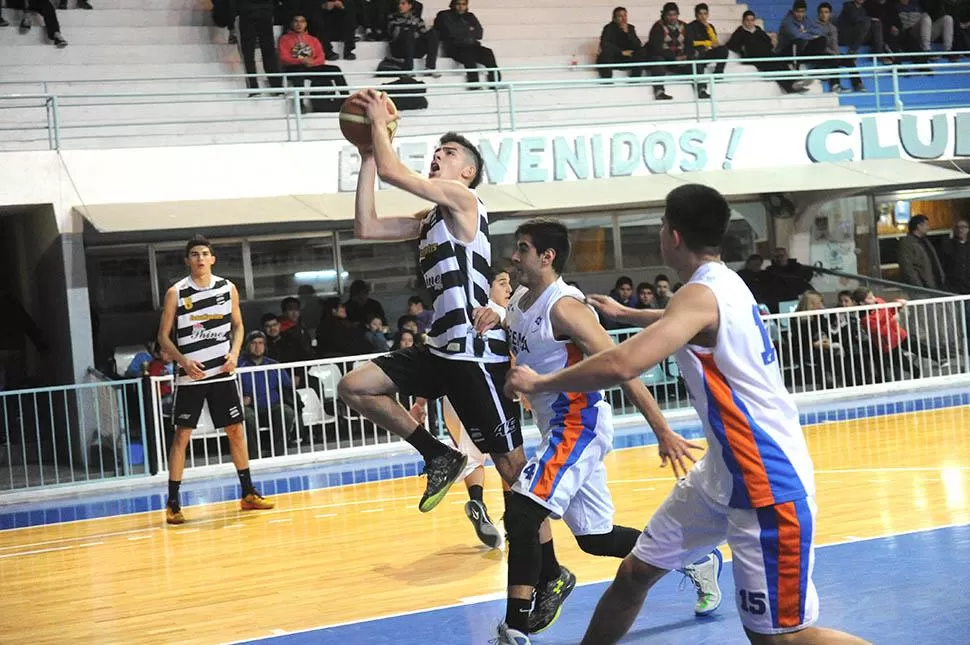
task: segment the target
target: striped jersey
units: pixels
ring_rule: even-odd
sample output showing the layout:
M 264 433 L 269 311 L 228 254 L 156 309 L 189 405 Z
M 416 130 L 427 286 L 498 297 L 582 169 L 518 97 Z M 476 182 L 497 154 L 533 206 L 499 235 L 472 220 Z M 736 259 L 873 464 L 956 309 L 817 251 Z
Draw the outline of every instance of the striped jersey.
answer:
M 181 385 L 234 379 L 235 375 L 222 372 L 225 357 L 231 350 L 232 282 L 212 274 L 209 288 L 200 288 L 189 276 L 175 284 L 178 298 L 175 329 L 176 343 L 181 353 L 189 359 L 201 362 L 206 377 L 197 381 L 190 378 L 179 365 L 176 383 Z
M 753 295 L 738 275 L 720 262 L 709 262 L 698 268 L 687 284 L 702 284 L 711 290 L 717 300 L 719 323 L 714 348 L 686 345 L 677 352 L 676 359 L 703 426 L 708 443 L 708 452 L 695 466 L 692 476 L 713 500 L 735 508 L 760 508 L 804 498 L 815 494 L 813 466 L 793 399 L 783 384 L 775 350 Z
M 434 206 L 423 220 L 418 244 L 419 264 L 426 289 L 431 293 L 434 316 L 428 335 L 428 348 L 436 355 L 449 359 L 483 362 L 504 362 L 509 360 L 506 336 L 504 329 L 494 329 L 479 337 L 473 326 L 473 309 L 488 306 L 491 250 L 487 214 L 484 204 L 478 199 L 478 227 L 474 239 L 468 243 L 461 242 L 452 234 L 440 205 Z
M 584 302 L 585 298 L 580 290 L 565 284 L 561 277 L 557 281 L 549 285 L 525 311 L 521 307 L 522 298 L 530 291 L 525 287 L 519 287 L 510 299 L 506 321 L 511 349 L 517 364 L 528 366 L 540 374 L 547 374 L 571 367 L 583 359 L 583 353 L 578 346 L 569 339 L 561 340 L 556 338 L 551 319 L 551 313 L 555 304 L 562 298 L 571 297 Z M 556 428 L 580 432 L 585 428 L 589 432 L 594 432 L 597 427 L 598 410 L 602 407 L 610 408 L 600 391 L 590 392 L 547 392 L 530 394 L 529 400 L 539 428 L 544 437 Z

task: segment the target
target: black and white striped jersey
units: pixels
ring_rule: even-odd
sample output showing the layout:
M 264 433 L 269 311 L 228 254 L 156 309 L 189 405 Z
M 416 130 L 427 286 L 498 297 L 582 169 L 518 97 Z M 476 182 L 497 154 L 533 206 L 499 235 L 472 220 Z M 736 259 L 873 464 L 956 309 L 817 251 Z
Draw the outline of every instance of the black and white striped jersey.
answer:
M 235 375 L 222 372 L 225 357 L 231 350 L 232 282 L 213 274 L 209 288 L 200 288 L 189 276 L 175 284 L 178 298 L 175 330 L 177 347 L 186 357 L 201 363 L 205 372 L 205 379 L 193 380 L 179 366 L 176 383 L 183 385 L 233 379 Z
M 466 244 L 456 239 L 448 227 L 440 205 L 433 207 L 423 221 L 418 245 L 419 263 L 426 288 L 431 293 L 434 315 L 429 335 L 429 349 L 436 355 L 450 359 L 484 362 L 503 362 L 509 360 L 507 339 L 504 329 L 491 330 L 483 337 L 479 337 L 473 327 L 473 309 L 488 305 L 491 252 L 487 210 L 482 202 L 478 199 L 478 213 L 479 225 L 474 239 Z

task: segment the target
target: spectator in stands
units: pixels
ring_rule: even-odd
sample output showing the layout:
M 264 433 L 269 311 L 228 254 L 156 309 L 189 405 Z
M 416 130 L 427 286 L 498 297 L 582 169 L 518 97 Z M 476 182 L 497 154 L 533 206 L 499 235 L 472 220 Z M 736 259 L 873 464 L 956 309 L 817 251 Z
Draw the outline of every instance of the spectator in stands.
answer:
M 397 327 L 398 331 L 403 330 L 409 331 L 417 335 L 421 333 L 419 327 L 418 319 L 414 316 L 409 314 L 404 314 L 397 319 Z
M 386 323 L 387 318 L 381 303 L 369 297 L 371 290 L 370 286 L 366 281 L 359 279 L 352 282 L 349 289 L 349 298 L 345 304 L 346 312 L 346 318 L 353 323 L 362 324 L 373 315 L 378 315 Z
M 968 244 L 968 233 L 970 233 L 970 220 L 963 216 L 959 216 L 956 220 L 953 227 L 953 234 L 951 238 L 944 241 L 942 249 L 942 266 L 945 279 L 945 286 L 947 290 L 958 294 L 970 294 L 970 244 Z
M 749 10 L 744 12 L 741 25 L 734 31 L 727 45 L 729 49 L 736 52 L 743 58 L 755 58 L 759 59 L 770 58 L 774 55 L 771 37 L 756 24 L 756 14 Z M 788 64 L 780 60 L 759 60 L 751 63 L 761 72 L 776 72 L 791 71 Z M 807 92 L 807 88 L 802 85 L 796 85 L 793 79 L 774 79 L 786 94 Z
M 292 337 L 294 345 L 298 346 L 304 355 L 309 356 L 312 351 L 311 349 L 312 343 L 308 332 L 303 325 L 301 319 L 301 304 L 299 299 L 291 296 L 284 298 L 281 302 L 282 317 L 279 319 L 281 332 L 285 335 Z
M 357 355 L 371 353 L 371 346 L 365 338 L 363 327 L 348 320 L 346 309 L 338 297 L 328 298 L 324 303 L 324 312 L 320 324 L 317 329 L 317 353 L 321 358 Z
M 871 17 L 864 7 L 866 0 L 847 0 L 843 5 L 837 24 L 839 35 L 839 42 L 847 46 L 849 55 L 855 55 L 863 44 L 871 43 L 873 52 L 881 54 L 885 51 L 883 33 L 883 25 L 879 19 Z
M 766 291 L 764 281 L 764 275 L 762 269 L 764 261 L 763 257 L 758 254 L 752 254 L 747 259 L 744 267 L 737 272 L 752 293 L 755 298 L 756 302 L 768 305 L 769 311 L 777 311 L 777 300 L 774 301 L 774 308 L 770 307 L 772 298 L 770 294 Z
M 596 65 L 613 65 L 646 61 L 646 53 L 633 25 L 628 23 L 628 12 L 623 6 L 614 8 L 611 22 L 604 26 L 601 33 L 596 60 Z M 612 78 L 615 67 L 599 67 L 597 71 L 601 78 L 607 79 Z M 626 70 L 632 78 L 641 75 L 643 68 L 638 66 L 619 68 Z
M 326 46 L 326 58 L 334 60 L 339 59 L 332 45 L 333 42 L 343 42 L 342 54 L 344 59 L 350 61 L 357 60 L 354 51 L 356 44 L 357 17 L 358 15 L 357 0 L 326 0 L 321 3 L 317 0 L 310 0 L 314 4 L 319 4 L 320 8 L 315 17 L 309 17 L 314 35 Z
M 313 359 L 313 353 L 307 342 L 306 331 L 300 326 L 291 327 L 283 333 L 280 322 L 276 314 L 268 313 L 261 317 L 261 326 L 266 338 L 266 352 L 269 357 L 281 363 L 287 363 L 307 361 Z
M 9 22 L 3 17 L 2 12 L 2 5 L 0 5 L 0 27 L 4 27 L 9 26 Z
M 408 301 L 408 314 L 414 316 L 417 321 L 418 329 L 420 333 L 425 333 L 429 331 L 434 318 L 434 312 L 426 308 L 422 299 L 420 296 L 411 296 Z
M 297 293 L 301 306 L 301 314 L 300 319 L 303 326 L 312 336 L 322 316 L 322 299 L 318 297 L 313 286 L 308 284 L 303 284 L 298 287 Z
M 391 0 L 362 0 L 358 17 L 360 25 L 364 27 L 365 33 L 365 40 L 372 41 L 381 41 L 388 40 L 388 19 L 393 12 L 395 3 Z M 423 4 L 417 0 L 413 1 L 413 12 L 420 18 Z
M 873 358 L 880 381 L 888 376 L 893 377 L 901 374 L 904 370 L 909 372 L 916 378 L 919 374 L 918 366 L 910 363 L 909 357 L 904 356 L 905 352 L 936 362 L 942 367 L 948 366 L 948 362 L 942 361 L 938 349 L 919 339 L 915 339 L 898 324 L 898 310 L 891 308 L 880 308 L 864 313 L 861 318 L 861 324 L 871 340 L 874 340 L 878 349 L 883 355 L 882 360 Z M 885 304 L 886 300 L 874 296 L 871 290 L 861 287 L 853 291 L 853 299 L 857 305 L 868 305 Z
M 261 456 L 258 451 L 258 435 L 260 427 L 269 427 L 273 435 L 273 455 L 285 454 L 286 441 L 295 438 L 295 425 L 296 415 L 293 404 L 293 386 L 287 369 L 271 369 L 240 373 L 240 380 L 243 397 L 244 419 L 247 433 L 250 459 Z M 257 330 L 249 333 L 246 340 L 246 347 L 238 362 L 239 367 L 267 366 L 278 365 L 277 361 L 266 356 L 266 341 L 264 333 Z
M 386 352 L 389 348 L 386 337 L 384 333 L 384 323 L 380 316 L 376 315 L 372 315 L 365 326 L 365 337 L 372 347 L 374 352 Z
M 793 336 L 792 348 L 795 354 L 794 360 L 802 369 L 803 384 L 814 389 L 827 389 L 835 384 L 833 364 L 841 348 L 831 340 L 832 334 L 828 317 L 823 315 L 797 317 L 791 332 Z M 795 312 L 821 311 L 825 309 L 823 298 L 819 292 L 809 289 L 800 296 Z
M 480 42 L 483 38 L 483 27 L 474 14 L 468 11 L 468 0 L 451 0 L 450 8 L 437 14 L 434 24 L 444 48 L 446 56 L 460 62 L 467 70 L 476 70 L 479 63 L 487 68 L 497 68 L 494 52 L 489 48 L 482 46 Z M 501 81 L 501 74 L 495 70 L 488 72 L 489 83 L 497 83 Z M 466 76 L 468 83 L 477 83 L 479 79 L 478 71 L 469 71 Z M 477 85 L 468 89 L 480 89 Z
M 647 282 L 641 282 L 636 286 L 637 298 L 634 308 L 639 309 L 657 309 L 655 295 L 655 291 L 653 285 Z
M 692 73 L 692 66 L 686 63 L 693 57 L 693 45 L 687 35 L 687 24 L 679 20 L 679 8 L 675 2 L 667 2 L 663 7 L 660 20 L 655 23 L 650 32 L 647 45 L 648 53 L 647 58 L 651 61 L 666 61 L 667 65 L 649 70 L 658 74 L 677 75 L 688 75 Z M 669 100 L 673 98 L 666 93 L 663 84 L 654 85 L 654 96 L 656 100 Z M 711 98 L 705 89 L 697 88 L 697 97 L 702 99 Z
M 819 29 L 826 39 L 825 55 L 840 56 L 841 52 L 838 39 L 838 29 L 831 21 L 832 5 L 827 2 L 823 2 L 818 6 L 817 15 L 817 23 Z M 831 62 L 828 67 L 856 68 L 855 59 L 851 57 L 841 57 Z M 850 76 L 853 89 L 858 93 L 866 90 L 860 77 L 857 73 Z M 837 93 L 844 92 L 840 80 L 837 76 L 829 79 L 830 91 Z
M 903 0 L 898 0 L 898 13 L 904 32 L 917 42 L 921 52 L 930 52 L 932 42 L 942 41 L 944 52 L 951 52 L 953 48 L 954 32 L 954 26 L 953 17 L 944 13 L 942 0 L 921 0 Z M 930 59 L 923 59 L 919 62 L 926 62 Z
M 22 9 L 23 13 L 19 29 L 22 34 L 29 32 L 32 27 L 32 21 L 28 12 L 35 12 L 41 15 L 44 21 L 48 39 L 58 48 L 65 48 L 69 44 L 61 34 L 59 21 L 54 6 L 50 0 L 8 0 L 7 7 L 13 9 Z
M 654 278 L 655 296 L 655 301 L 658 309 L 666 309 L 672 296 L 669 278 L 664 274 L 659 274 Z
M 425 57 L 425 69 L 432 71 L 432 77 L 440 77 L 440 73 L 436 72 L 436 63 L 439 46 L 439 39 L 437 31 L 428 27 L 418 14 L 414 13 L 412 0 L 399 0 L 398 9 L 387 21 L 387 32 L 390 38 L 390 55 L 396 59 L 403 61 L 403 71 L 413 70 L 413 59 Z
M 909 234 L 899 241 L 898 258 L 901 281 L 908 284 L 929 289 L 941 290 L 945 282 L 945 275 L 935 248 L 927 236 L 929 225 L 927 216 L 916 214 L 909 220 Z
M 811 280 L 814 274 L 812 268 L 801 264 L 797 260 L 789 258 L 787 249 L 783 247 L 777 247 L 773 253 L 770 266 L 766 268 L 764 278 L 767 282 L 767 289 L 777 297 L 779 301 L 796 300 L 806 291 L 812 289 Z
M 916 39 L 908 38 L 904 34 L 897 7 L 896 0 L 868 0 L 865 6 L 867 15 L 878 22 L 882 36 L 882 50 L 877 50 L 873 44 L 873 52 L 878 54 L 887 53 L 898 53 L 904 51 L 918 51 L 918 43 Z M 846 43 L 842 34 L 843 26 L 839 24 L 840 41 L 844 46 Z M 885 57 L 883 62 L 890 63 L 895 62 L 892 57 Z M 877 26 L 873 23 L 873 30 Z
M 634 290 L 634 285 L 632 279 L 628 276 L 620 276 L 615 282 L 614 288 L 609 295 L 625 306 L 632 307 L 635 305 Z
M 290 30 L 281 36 L 278 45 L 279 58 L 283 72 L 297 75 L 289 77 L 291 84 L 297 87 L 303 87 L 308 80 L 313 87 L 322 87 L 347 88 L 347 83 L 339 67 L 327 64 L 323 47 L 319 40 L 307 32 L 307 18 L 301 14 L 297 14 L 292 17 Z M 318 98 L 311 98 L 312 112 L 339 111 L 339 103 Z M 302 73 L 320 73 L 325 72 L 333 74 L 329 76 L 306 76 Z M 332 95 L 348 94 L 337 89 Z M 330 109 L 333 104 L 337 109 Z
M 715 27 L 708 21 L 709 9 L 707 3 L 700 3 L 694 7 L 695 20 L 687 26 L 688 37 L 691 42 L 696 60 L 706 61 L 718 61 L 714 69 L 715 74 L 722 75 L 724 70 L 729 51 L 727 47 L 720 44 Z M 702 91 L 706 93 L 706 85 L 701 83 L 698 87 L 699 94 Z M 698 72 L 704 72 L 707 66 L 698 68 Z
M 414 346 L 416 337 L 414 333 L 406 329 L 401 329 L 395 334 L 391 349 L 393 351 L 409 348 Z
M 76 4 L 76 8 L 81 9 L 88 10 L 92 10 L 93 6 L 86 0 L 77 0 Z M 68 4 L 67 0 L 59 0 L 58 5 L 58 10 L 68 10 Z
M 236 0 L 239 18 L 239 29 L 244 66 L 247 76 L 246 83 L 248 88 L 256 90 L 259 86 L 256 76 L 255 51 L 258 42 L 260 49 L 264 73 L 269 75 L 269 83 L 272 88 L 282 88 L 282 78 L 274 75 L 279 74 L 279 63 L 274 45 L 275 39 L 273 31 L 275 0 Z M 262 95 L 258 93 L 251 93 L 250 97 Z
M 841 345 L 846 381 L 844 385 L 849 386 L 871 383 L 872 379 L 871 344 L 864 333 L 860 321 L 862 315 L 858 312 L 847 312 L 836 314 L 831 320 L 832 339 Z M 857 307 L 851 291 L 843 290 L 838 293 L 839 308 Z
M 793 56 L 800 57 L 825 55 L 826 39 L 817 23 L 807 20 L 807 5 L 805 0 L 795 0 L 791 8 L 783 19 L 779 28 L 776 51 L 781 56 Z
M 970 2 L 967 2 L 955 9 L 955 17 L 956 25 L 954 31 L 954 47 L 955 51 L 964 52 L 970 51 Z

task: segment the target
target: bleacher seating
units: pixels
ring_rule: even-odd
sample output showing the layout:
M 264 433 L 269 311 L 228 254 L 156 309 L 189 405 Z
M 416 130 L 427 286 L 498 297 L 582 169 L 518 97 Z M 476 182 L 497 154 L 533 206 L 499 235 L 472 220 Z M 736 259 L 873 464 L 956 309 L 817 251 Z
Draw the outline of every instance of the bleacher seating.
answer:
M 160 0 L 149 4 L 134 0 L 99 0 L 94 11 L 61 10 L 62 31 L 71 45 L 60 51 L 47 43 L 41 28 L 21 36 L 14 27 L 0 30 L 0 54 L 4 61 L 3 81 L 47 81 L 42 83 L 0 85 L 0 94 L 49 91 L 60 94 L 159 92 L 168 97 L 63 97 L 59 102 L 59 121 L 67 147 L 112 147 L 286 140 L 292 104 L 280 98 L 247 99 L 242 79 L 203 77 L 244 73 L 238 48 L 227 44 L 227 31 L 213 26 L 205 0 Z M 647 81 L 628 82 L 624 73 L 612 85 L 563 87 L 562 83 L 596 78 L 594 71 L 570 68 L 570 61 L 593 64 L 599 31 L 610 19 L 613 0 L 506 0 L 501 3 L 473 2 L 471 7 L 485 27 L 485 44 L 493 48 L 501 67 L 552 67 L 556 69 L 512 70 L 504 80 L 534 82 L 535 88 L 515 90 L 516 127 L 545 125 L 554 111 L 557 125 L 621 122 L 632 118 L 657 121 L 710 115 L 710 101 L 695 109 L 691 86 L 666 84 L 675 101 L 655 103 Z M 500 92 L 498 102 L 507 113 L 500 123 L 496 117 L 495 92 L 469 92 L 460 87 L 465 75 L 452 60 L 442 57 L 438 68 L 446 72 L 440 79 L 424 78 L 432 89 L 430 109 L 408 115 L 408 134 L 434 133 L 441 129 L 442 117 L 464 113 L 455 125 L 465 131 L 508 129 L 508 92 Z M 717 115 L 788 113 L 839 110 L 837 97 L 822 92 L 817 82 L 805 96 L 784 96 L 773 81 L 747 78 L 716 86 Z M 14 101 L 0 101 L 0 149 L 47 148 L 47 108 L 36 100 Z M 337 60 L 352 86 L 373 86 L 381 81 L 372 74 L 386 50 L 386 43 L 359 42 L 356 61 Z M 712 20 L 725 40 L 736 29 L 746 5 L 722 0 L 710 3 Z M 338 137 L 337 122 L 332 114 L 304 116 L 303 138 L 324 139 Z M 662 5 L 656 0 L 645 6 L 629 6 L 631 21 L 645 38 Z M 426 20 L 447 5 L 446 0 L 425 2 Z M 754 68 L 731 60 L 726 72 L 754 72 Z M 128 82 L 79 83 L 83 80 L 153 79 Z M 681 17 L 690 21 L 693 5 L 683 4 Z M 185 92 L 214 92 L 218 93 L 186 98 Z M 558 84 L 562 88 L 551 90 L 545 82 Z

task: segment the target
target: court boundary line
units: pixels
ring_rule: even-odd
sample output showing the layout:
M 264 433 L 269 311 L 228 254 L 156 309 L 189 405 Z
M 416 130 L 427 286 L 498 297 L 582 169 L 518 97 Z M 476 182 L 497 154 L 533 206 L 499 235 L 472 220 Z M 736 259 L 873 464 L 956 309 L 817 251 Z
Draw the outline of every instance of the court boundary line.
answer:
M 490 599 L 484 599 L 471 602 L 459 602 L 428 608 L 401 612 L 359 620 L 347 621 L 291 631 L 281 634 L 273 634 L 266 636 L 259 636 L 243 640 L 227 641 L 219 642 L 219 645 L 244 645 L 273 640 L 281 637 L 308 633 L 358 624 L 363 624 L 408 616 L 476 605 L 495 601 Z M 931 532 L 956 528 L 970 527 L 970 523 L 954 523 L 933 527 L 916 529 L 878 536 L 847 539 L 843 541 L 816 545 L 814 549 L 820 549 L 854 543 L 891 539 L 897 537 Z M 612 582 L 613 578 L 603 579 L 577 583 L 575 587 L 581 587 Z M 725 561 L 732 561 L 731 557 L 725 555 Z

